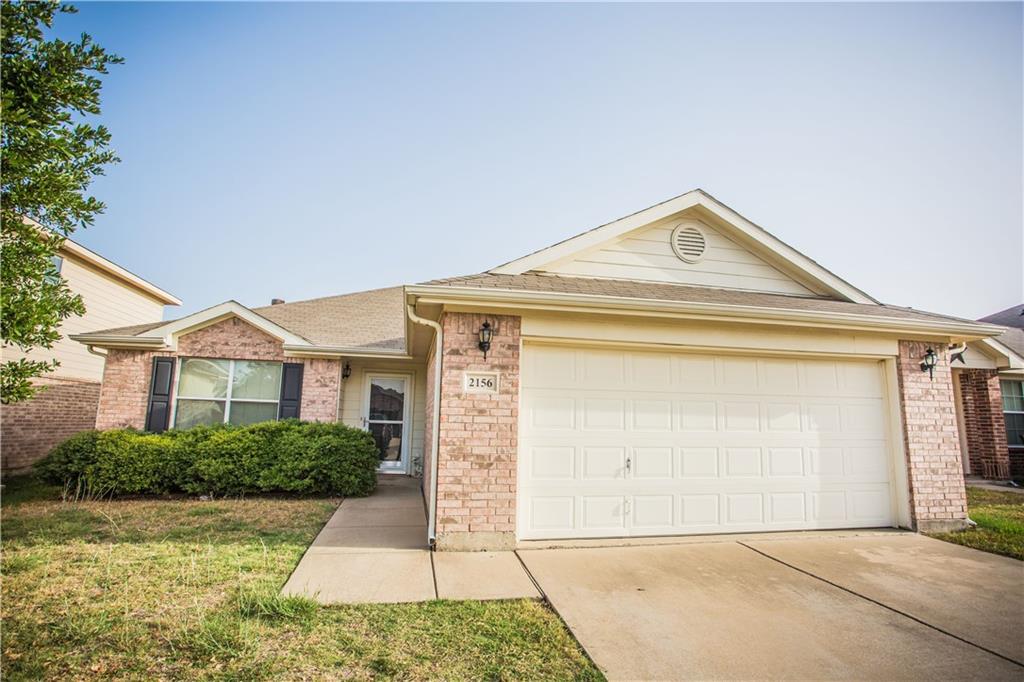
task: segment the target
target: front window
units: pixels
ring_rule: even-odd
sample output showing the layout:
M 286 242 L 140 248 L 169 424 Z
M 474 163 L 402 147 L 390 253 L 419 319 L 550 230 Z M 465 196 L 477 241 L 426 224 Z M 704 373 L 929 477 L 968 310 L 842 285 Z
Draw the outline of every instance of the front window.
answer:
M 277 419 L 281 383 L 282 363 L 275 362 L 187 358 L 181 361 L 174 424 L 175 428 L 183 429 L 200 424 L 229 423 L 240 425 Z
M 1001 387 L 1003 407 L 1008 446 L 1012 448 L 1024 448 L 1024 381 L 1010 380 L 1001 380 Z

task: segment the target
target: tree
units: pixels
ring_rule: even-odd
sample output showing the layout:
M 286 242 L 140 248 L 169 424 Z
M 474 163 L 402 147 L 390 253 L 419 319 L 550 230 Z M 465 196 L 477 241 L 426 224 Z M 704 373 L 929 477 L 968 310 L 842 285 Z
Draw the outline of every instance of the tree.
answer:
M 50 349 L 60 337 L 59 327 L 63 319 L 86 312 L 81 298 L 70 290 L 53 263 L 61 242 L 77 228 L 90 226 L 105 205 L 86 192 L 94 176 L 102 175 L 104 166 L 120 160 L 109 146 L 110 134 L 104 126 L 90 123 L 87 117 L 100 114 L 100 75 L 107 73 L 107 66 L 124 61 L 95 44 L 86 33 L 73 43 L 43 35 L 59 13 L 76 13 L 75 7 L 52 1 L 35 2 L 2 0 L 0 7 L 0 41 L 2 45 L 0 163 L 0 335 L 5 349 Z M 54 360 L 5 360 L 0 367 L 0 401 L 11 404 L 31 397 L 37 390 L 31 380 L 52 371 L 60 364 Z

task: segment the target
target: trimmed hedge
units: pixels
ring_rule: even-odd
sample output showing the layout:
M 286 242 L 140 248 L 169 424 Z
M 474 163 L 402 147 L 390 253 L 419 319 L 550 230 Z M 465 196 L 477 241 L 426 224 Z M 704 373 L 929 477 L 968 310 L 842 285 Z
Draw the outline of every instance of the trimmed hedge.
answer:
M 367 432 L 341 424 L 282 420 L 242 426 L 222 425 L 197 427 L 154 434 L 127 429 L 79 433 L 57 446 L 35 467 L 38 475 L 44 480 L 93 496 L 180 492 L 195 494 L 226 495 L 267 492 L 311 493 L 362 496 L 370 494 L 376 486 L 376 470 L 379 462 L 376 444 Z

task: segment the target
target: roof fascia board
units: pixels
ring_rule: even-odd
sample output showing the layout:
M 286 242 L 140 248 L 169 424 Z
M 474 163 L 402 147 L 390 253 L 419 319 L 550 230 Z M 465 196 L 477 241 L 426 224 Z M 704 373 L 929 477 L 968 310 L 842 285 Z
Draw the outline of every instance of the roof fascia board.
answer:
M 324 346 L 284 344 L 285 355 L 293 357 L 321 357 L 340 358 L 344 357 L 353 358 L 389 359 L 410 360 L 415 357 L 404 351 L 375 351 L 357 348 Z
M 1024 369 L 1024 358 L 1008 347 L 993 338 L 987 338 L 980 341 L 984 346 L 998 356 L 998 359 L 1006 362 L 1009 369 Z M 993 354 L 990 352 L 985 354 Z
M 149 282 L 111 261 L 64 236 L 60 249 L 60 252 L 78 259 L 123 282 L 137 289 L 164 304 L 178 306 L 182 304 L 181 299 Z M 46 229 L 36 224 L 41 229 Z
M 167 339 L 163 337 L 151 337 L 81 334 L 68 335 L 71 340 L 88 345 L 106 348 L 143 349 L 162 350 L 167 348 Z
M 690 208 L 698 207 L 718 218 L 739 233 L 747 244 L 774 256 L 775 265 L 794 271 L 787 273 L 799 280 L 806 279 L 814 285 L 851 302 L 877 304 L 877 300 L 837 276 L 701 190 L 694 190 L 675 198 L 581 234 L 493 269 L 489 273 L 515 275 L 538 269 L 609 241 Z
M 493 274 L 518 275 L 567 258 L 578 252 L 597 246 L 605 242 L 698 204 L 699 196 L 694 190 L 662 203 L 564 240 L 556 244 L 489 270 Z
M 804 326 L 920 334 L 925 333 L 938 333 L 962 340 L 977 340 L 1002 333 L 1003 328 L 989 324 L 917 320 L 897 320 L 864 314 L 809 311 L 728 304 L 684 302 L 593 295 L 432 286 L 409 287 L 408 292 L 424 303 L 451 304 L 465 303 L 470 305 L 493 304 L 497 307 L 555 310 L 569 312 L 598 312 L 720 321 L 780 323 Z
M 247 308 L 236 301 L 231 300 L 167 323 L 143 333 L 134 338 L 156 337 L 166 339 L 168 346 L 174 347 L 178 337 L 232 317 L 237 317 L 286 344 L 311 346 L 308 341 Z

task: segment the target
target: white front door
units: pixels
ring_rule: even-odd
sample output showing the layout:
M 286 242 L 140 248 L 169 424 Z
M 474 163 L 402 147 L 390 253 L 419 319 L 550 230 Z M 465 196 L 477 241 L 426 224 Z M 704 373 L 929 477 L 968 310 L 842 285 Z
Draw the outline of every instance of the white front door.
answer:
M 373 437 L 379 450 L 380 464 L 379 468 L 380 472 L 407 473 L 409 431 L 408 427 L 409 399 L 409 377 L 403 375 L 367 374 L 365 401 L 366 410 L 364 420 L 367 429 Z
M 528 344 L 524 347 L 519 462 L 518 528 L 521 539 L 657 535 L 890 526 L 895 523 L 884 377 L 880 361 L 821 358 L 803 359 L 573 348 Z

